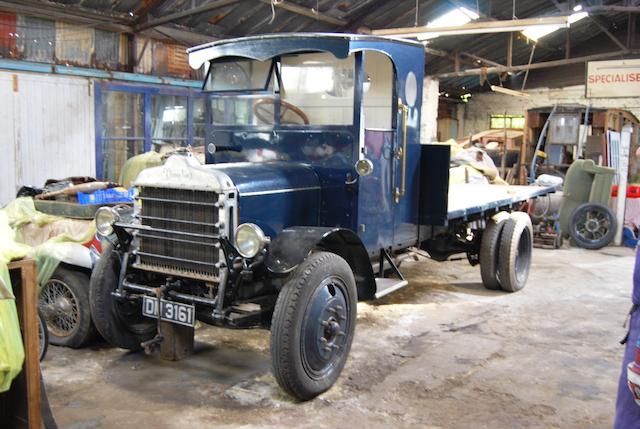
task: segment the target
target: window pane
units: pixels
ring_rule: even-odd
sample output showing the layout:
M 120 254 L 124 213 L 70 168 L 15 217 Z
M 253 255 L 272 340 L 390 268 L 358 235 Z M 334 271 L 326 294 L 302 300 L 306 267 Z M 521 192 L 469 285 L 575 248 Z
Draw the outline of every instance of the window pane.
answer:
M 151 136 L 154 142 L 165 140 L 168 142 L 178 139 L 186 139 L 187 115 L 187 97 L 183 96 L 165 95 L 151 95 L 151 112 L 152 132 Z
M 252 95 L 232 96 L 226 95 L 224 96 L 216 96 L 211 98 L 211 106 L 214 125 L 274 125 L 274 97 L 259 95 Z
M 101 128 L 103 137 L 144 137 L 144 98 L 143 94 L 117 91 L 104 91 L 102 94 L 102 121 Z
M 193 139 L 192 146 L 200 146 L 204 144 L 205 132 L 206 115 L 204 97 L 197 97 L 193 99 Z
M 340 60 L 327 52 L 317 54 L 306 54 L 283 57 L 281 74 L 283 83 L 282 100 L 292 105 L 296 108 L 288 108 L 283 117 L 282 122 L 294 121 L 302 118 L 315 125 L 351 125 L 353 118 L 354 79 L 354 56 Z
M 495 129 L 500 129 L 505 128 L 505 122 L 506 124 L 506 128 L 511 129 L 524 129 L 524 115 L 490 115 L 490 128 Z
M 387 56 L 381 53 L 373 51 L 367 51 L 365 54 L 365 76 L 363 100 L 365 128 L 392 129 L 393 90 L 394 74 L 392 62 Z
M 142 153 L 144 149 L 144 140 L 140 139 L 141 140 L 102 140 L 102 163 L 103 179 L 111 181 L 118 182 L 122 167 L 126 160 L 135 155 Z
M 212 68 L 205 86 L 205 90 L 210 91 L 228 91 L 264 89 L 272 62 L 271 60 L 261 62 L 253 60 L 239 60 L 241 61 L 215 62 L 211 65 Z

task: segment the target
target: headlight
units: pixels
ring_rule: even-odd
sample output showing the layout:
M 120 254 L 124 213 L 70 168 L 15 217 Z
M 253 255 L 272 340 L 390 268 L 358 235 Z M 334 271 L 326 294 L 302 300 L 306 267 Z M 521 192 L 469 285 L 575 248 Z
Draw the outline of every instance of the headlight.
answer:
M 113 231 L 113 224 L 118 221 L 119 217 L 115 210 L 109 207 L 102 207 L 97 210 L 95 218 L 96 228 L 98 233 L 103 236 L 109 236 Z
M 240 255 L 246 258 L 253 258 L 264 249 L 269 240 L 264 234 L 262 230 L 256 225 L 251 223 L 247 223 L 237 226 L 235 233 L 235 247 Z

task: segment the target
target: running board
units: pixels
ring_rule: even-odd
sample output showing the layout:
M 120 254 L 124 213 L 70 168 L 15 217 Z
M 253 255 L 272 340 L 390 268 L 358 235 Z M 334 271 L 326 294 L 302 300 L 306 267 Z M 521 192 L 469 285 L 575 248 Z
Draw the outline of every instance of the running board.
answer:
M 408 285 L 408 281 L 403 279 L 385 278 L 376 278 L 376 289 L 375 298 L 378 299 L 382 297 L 399 289 Z

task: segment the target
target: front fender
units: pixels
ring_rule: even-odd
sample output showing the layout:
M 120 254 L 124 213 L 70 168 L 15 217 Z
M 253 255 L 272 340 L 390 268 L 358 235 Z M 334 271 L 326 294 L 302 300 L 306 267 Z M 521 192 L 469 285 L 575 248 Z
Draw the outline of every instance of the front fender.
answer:
M 371 299 L 375 294 L 376 287 L 374 273 L 366 250 L 359 237 L 353 231 L 342 228 L 318 227 L 291 227 L 283 230 L 272 242 L 269 247 L 269 252 L 265 264 L 269 271 L 276 274 L 285 274 L 291 272 L 315 250 L 329 251 L 338 255 L 345 259 L 353 271 L 360 300 Z

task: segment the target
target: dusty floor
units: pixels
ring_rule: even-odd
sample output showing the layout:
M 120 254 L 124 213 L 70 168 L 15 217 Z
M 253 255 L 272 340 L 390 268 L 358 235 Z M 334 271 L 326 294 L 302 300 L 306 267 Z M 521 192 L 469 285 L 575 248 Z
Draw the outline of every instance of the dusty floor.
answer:
M 43 365 L 45 382 L 54 413 L 61 428 L 194 428 L 218 426 L 323 427 L 519 428 L 610 428 L 622 349 L 618 342 L 624 333 L 621 325 L 628 310 L 634 251 L 621 248 L 610 248 L 600 251 L 535 249 L 533 270 L 526 289 L 514 294 L 486 291 L 479 282 L 479 270 L 464 262 L 436 263 L 430 261 L 406 264 L 403 268 L 411 285 L 375 303 L 359 303 L 356 336 L 349 361 L 336 386 L 317 399 L 300 405 L 282 394 L 269 371 L 268 331 L 232 331 L 206 327 L 197 331 L 197 353 L 185 361 L 174 363 L 97 344 L 93 348 L 78 350 L 51 347 Z

